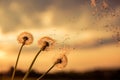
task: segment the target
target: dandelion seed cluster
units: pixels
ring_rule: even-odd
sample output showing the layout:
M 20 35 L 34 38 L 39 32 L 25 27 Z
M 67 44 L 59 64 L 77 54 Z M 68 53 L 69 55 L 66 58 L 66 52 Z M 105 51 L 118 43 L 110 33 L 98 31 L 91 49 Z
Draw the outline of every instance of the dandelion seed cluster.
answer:
M 55 40 L 49 37 L 46 36 L 41 38 L 38 40 L 38 45 L 40 48 L 45 47 L 45 50 L 48 50 L 54 47 L 52 46 L 55 44 Z M 44 50 L 44 49 L 43 48 L 43 50 Z
M 18 37 L 17 39 L 19 43 L 23 44 L 25 41 L 25 45 L 28 45 L 32 43 L 33 41 L 33 37 L 31 33 L 26 32 L 22 32 Z
M 55 55 L 54 61 L 55 59 L 54 63 L 56 63 L 56 68 L 60 70 L 64 68 L 65 67 L 66 67 L 68 61 L 66 55 L 64 54 L 60 54 L 56 56 Z

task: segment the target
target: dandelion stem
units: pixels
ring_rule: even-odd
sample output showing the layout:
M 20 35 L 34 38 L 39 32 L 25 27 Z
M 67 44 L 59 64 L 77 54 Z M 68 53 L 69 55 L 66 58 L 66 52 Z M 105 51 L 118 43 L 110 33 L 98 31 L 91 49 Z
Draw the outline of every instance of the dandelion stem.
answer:
M 12 74 L 12 76 L 11 80 L 14 80 L 15 73 L 18 63 L 19 59 L 22 49 L 25 44 L 26 40 L 24 40 L 24 41 L 20 48 L 17 58 L 14 70 Z
M 29 74 L 32 67 L 36 59 L 42 50 L 40 49 L 34 58 L 27 72 L 23 78 L 23 80 L 25 80 Z
M 42 79 L 53 67 L 58 63 L 54 63 L 47 71 L 38 78 L 35 80 L 39 80 Z

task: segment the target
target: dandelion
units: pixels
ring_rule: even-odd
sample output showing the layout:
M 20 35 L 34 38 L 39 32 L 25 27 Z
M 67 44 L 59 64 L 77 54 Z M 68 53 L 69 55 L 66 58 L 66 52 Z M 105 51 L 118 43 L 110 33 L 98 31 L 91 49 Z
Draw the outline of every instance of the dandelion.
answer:
M 34 63 L 36 59 L 40 53 L 42 51 L 43 51 L 47 50 L 51 48 L 55 42 L 56 41 L 49 37 L 44 37 L 42 38 L 39 40 L 38 39 L 38 44 L 40 48 L 40 49 L 34 58 L 27 72 L 23 78 L 23 80 L 25 80 L 29 74 Z
M 42 38 L 39 40 L 38 39 L 38 44 L 40 48 L 44 51 L 44 50 L 48 50 L 52 48 L 55 42 L 56 41 L 49 37 L 44 37 Z
M 32 43 L 33 41 L 33 37 L 30 33 L 26 32 L 24 32 L 19 35 L 17 41 L 18 39 L 18 42 L 23 44 L 28 45 Z
M 10 80 L 14 80 L 15 73 L 17 66 L 18 62 L 22 49 L 24 45 L 28 45 L 32 43 L 33 41 L 33 37 L 30 33 L 26 32 L 22 32 L 18 37 L 18 39 L 17 37 L 18 42 L 22 44 L 20 48 L 16 62 L 14 70 L 12 75 L 12 79 Z
M 55 64 L 56 63 L 57 63 L 56 66 L 56 68 L 60 69 L 64 69 L 62 68 L 66 67 L 68 61 L 66 55 L 62 54 L 57 57 L 56 58 Z
M 36 79 L 38 80 L 42 79 L 48 72 L 56 66 L 58 68 L 63 69 L 65 66 L 66 68 L 67 62 L 68 61 L 66 55 L 62 55 L 64 54 L 60 55 L 61 56 L 57 57 L 53 65 L 43 74 L 38 78 Z

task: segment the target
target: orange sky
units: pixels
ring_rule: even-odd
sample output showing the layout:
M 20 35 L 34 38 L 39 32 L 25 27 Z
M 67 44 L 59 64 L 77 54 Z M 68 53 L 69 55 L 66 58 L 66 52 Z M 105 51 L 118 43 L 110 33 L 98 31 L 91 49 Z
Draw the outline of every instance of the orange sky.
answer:
M 63 52 L 58 49 L 64 47 L 68 49 L 66 50 L 62 50 L 67 52 L 68 62 L 68 63 L 67 67 L 63 70 L 68 71 L 73 70 L 78 71 L 82 71 L 100 68 L 116 68 L 120 67 L 120 52 L 119 48 L 120 44 L 119 40 L 120 38 L 120 25 L 118 21 L 120 18 L 120 12 L 119 1 L 115 0 L 114 1 L 110 0 L 78 0 L 80 1 L 74 0 L 67 0 L 63 1 L 59 0 L 50 0 L 52 1 L 44 0 L 35 0 L 25 1 L 17 0 L 9 1 L 1 0 L 0 3 L 0 43 L 0 71 L 4 71 L 8 70 L 11 66 L 14 66 L 20 46 L 17 41 L 17 37 L 21 32 L 26 31 L 32 33 L 34 40 L 33 44 L 29 46 L 25 46 L 20 57 L 20 61 L 18 67 L 18 68 L 23 70 L 27 70 L 29 65 L 39 48 L 37 44 L 38 39 L 44 36 L 49 36 L 55 39 L 56 41 L 55 49 L 45 52 L 39 56 L 33 68 L 39 71 L 45 71 L 51 64 L 52 66 L 53 58 L 57 53 Z M 52 71 L 57 71 L 57 69 L 56 69 Z

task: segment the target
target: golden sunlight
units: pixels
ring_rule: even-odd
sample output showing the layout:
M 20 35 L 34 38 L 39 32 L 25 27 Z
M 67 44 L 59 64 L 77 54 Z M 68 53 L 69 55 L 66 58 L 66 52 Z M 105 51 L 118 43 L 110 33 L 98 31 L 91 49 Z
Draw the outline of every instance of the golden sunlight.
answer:
M 5 58 L 6 54 L 5 52 L 0 50 L 0 59 L 4 59 Z

